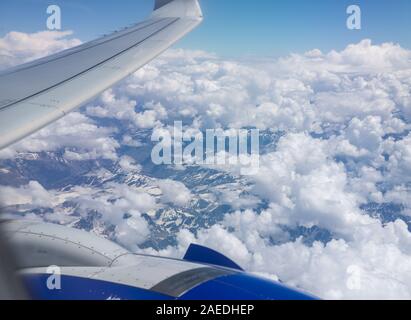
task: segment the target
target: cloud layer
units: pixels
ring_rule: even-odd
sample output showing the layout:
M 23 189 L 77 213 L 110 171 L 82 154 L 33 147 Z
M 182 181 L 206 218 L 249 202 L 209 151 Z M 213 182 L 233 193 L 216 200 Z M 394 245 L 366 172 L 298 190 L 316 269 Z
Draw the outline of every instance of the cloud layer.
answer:
M 33 60 L 35 59 L 44 57 L 56 52 L 64 50 L 81 44 L 81 41 L 77 39 L 68 37 L 72 35 L 71 31 L 60 32 L 58 31 L 44 31 L 32 34 L 28 34 L 20 32 L 11 32 L 7 34 L 2 38 L 0 38 L 0 69 L 2 69 Z
M 87 186 L 69 186 L 64 190 L 47 190 L 36 181 L 17 187 L 1 186 L 4 203 L 9 206 L 32 206 L 27 211 L 43 206 L 55 208 L 49 220 L 66 221 L 62 217 L 73 216 L 74 212 L 65 212 L 63 203 L 68 200 L 76 203 L 76 215 L 99 214 L 101 223 L 114 226 L 113 238 L 136 251 L 152 231 L 145 216 L 153 216 L 153 211 L 171 206 L 193 213 L 197 208 L 199 194 L 208 201 L 228 205 L 227 213 L 220 219 L 201 229 L 191 230 L 183 224 L 176 231 L 176 244 L 163 246 L 162 250 L 146 247 L 145 252 L 181 257 L 190 243 L 197 242 L 214 248 L 228 255 L 249 270 L 307 290 L 324 298 L 342 299 L 353 298 L 411 299 L 411 237 L 407 217 L 411 216 L 410 174 L 411 170 L 411 51 L 391 43 L 376 45 L 369 40 L 364 40 L 339 52 L 323 53 L 317 50 L 276 59 L 247 60 L 223 59 L 211 54 L 195 51 L 171 50 L 86 106 L 81 113 L 74 113 L 31 137 L 0 153 L 2 159 L 11 159 L 20 153 L 59 152 L 65 161 L 72 162 L 108 160 L 114 164 L 111 171 L 96 171 L 90 174 L 100 182 Z M 189 186 L 193 181 L 175 181 L 179 173 L 190 168 L 172 168 L 174 178 L 157 178 L 144 176 L 145 165 L 122 151 L 135 149 L 148 158 L 151 150 L 140 148 L 147 143 L 138 137 L 152 130 L 168 130 L 174 120 L 183 120 L 187 130 L 199 130 L 220 127 L 225 129 L 251 127 L 260 128 L 264 132 L 259 173 L 249 177 L 241 177 L 238 168 L 224 167 L 214 169 L 231 178 L 199 190 Z M 42 52 L 56 51 L 77 43 L 65 34 L 38 34 L 28 35 L 12 33 L 0 40 L 0 53 L 8 57 L 3 64 L 10 64 L 36 57 Z M 302 230 L 325 230 L 329 236 L 309 243 L 304 235 L 295 231 Z M 381 213 L 364 208 L 400 208 Z M 136 188 L 133 184 L 149 179 L 144 189 Z M 123 183 L 111 181 L 120 175 L 124 176 Z M 65 198 L 57 204 L 56 197 Z

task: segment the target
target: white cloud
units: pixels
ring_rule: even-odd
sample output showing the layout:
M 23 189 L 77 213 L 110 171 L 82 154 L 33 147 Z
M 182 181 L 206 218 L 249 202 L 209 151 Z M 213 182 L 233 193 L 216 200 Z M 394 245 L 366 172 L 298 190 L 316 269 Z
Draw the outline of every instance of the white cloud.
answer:
M 389 158 L 387 166 L 389 170 L 388 176 L 390 176 L 392 182 L 402 183 L 406 183 L 410 180 L 411 172 L 411 134 L 410 134 L 402 140 L 396 141 L 391 140 L 386 142 L 384 146 Z
M 3 206 L 27 205 L 34 208 L 37 207 L 49 207 L 53 205 L 53 194 L 48 191 L 41 186 L 37 181 L 32 181 L 28 184 L 17 188 L 4 186 L 0 186 L 0 201 Z
M 73 33 L 72 31 L 67 31 L 63 32 L 57 31 L 45 31 L 29 34 L 15 31 L 7 34 L 2 38 L 0 38 L 0 68 L 3 68 L 12 66 L 26 62 L 52 54 L 81 44 L 80 40 L 71 37 Z
M 133 251 L 138 250 L 138 245 L 142 243 L 146 240 L 150 233 L 149 227 L 142 215 L 156 208 L 156 200 L 149 194 L 144 191 L 124 185 L 117 184 L 109 182 L 105 183 L 99 188 L 76 186 L 60 190 L 47 190 L 37 182 L 33 181 L 28 184 L 17 188 L 4 186 L 0 186 L 0 201 L 4 207 L 17 206 L 23 206 L 26 213 L 24 214 L 26 219 L 32 219 L 30 212 L 31 209 L 42 208 L 48 208 L 52 210 L 47 212 L 42 217 L 47 221 L 63 224 L 71 224 L 79 219 L 78 214 L 85 218 L 92 213 L 97 213 L 102 216 L 96 221 L 110 227 L 112 225 L 115 227 L 113 237 L 118 242 Z M 6 210 L 12 218 L 17 212 Z M 64 205 L 68 202 L 73 203 L 72 207 Z M 98 229 L 98 225 L 93 226 Z
M 350 143 L 361 149 L 365 149 L 372 152 L 378 150 L 381 144 L 384 135 L 384 131 L 381 122 L 381 118 L 373 116 L 369 116 L 363 120 L 359 120 L 357 117 L 351 120 L 347 129 L 346 130 L 346 134 L 348 139 Z
M 167 179 L 165 180 L 159 180 L 157 183 L 162 192 L 162 201 L 165 203 L 170 203 L 174 204 L 178 206 L 183 206 L 187 205 L 190 201 L 192 196 L 190 191 L 183 183 Z
M 403 49 L 400 45 L 391 43 L 384 43 L 380 45 L 373 45 L 370 39 L 366 39 L 357 44 L 350 44 L 346 49 L 341 52 L 332 51 L 327 56 L 327 60 L 332 63 L 338 65 L 344 65 L 350 68 L 355 68 L 351 71 L 357 72 L 361 70 L 372 72 L 390 71 L 394 69 L 396 70 L 409 67 L 411 59 L 411 55 L 410 51 Z
M 103 158 L 113 160 L 117 159 L 116 149 L 119 147 L 119 143 L 111 137 L 115 130 L 97 125 L 90 119 L 80 113 L 74 112 L 54 123 L 31 136 L 6 149 L 0 151 L 0 158 L 10 158 L 20 152 L 39 152 L 56 151 L 60 149 L 65 149 L 65 153 L 64 157 L 68 160 L 72 160 L 76 161 Z
M 119 164 L 122 170 L 123 170 L 126 172 L 133 172 L 131 171 L 137 172 L 141 171 L 142 168 L 141 165 L 135 163 L 137 162 L 132 158 L 128 156 L 122 156 L 119 162 Z

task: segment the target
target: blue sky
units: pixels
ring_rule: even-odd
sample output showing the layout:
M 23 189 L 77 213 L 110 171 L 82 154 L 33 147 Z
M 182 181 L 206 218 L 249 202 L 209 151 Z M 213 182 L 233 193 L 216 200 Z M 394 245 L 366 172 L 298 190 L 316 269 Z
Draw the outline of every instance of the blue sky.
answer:
M 277 0 L 201 0 L 206 19 L 202 26 L 182 41 L 177 46 L 192 49 L 201 49 L 225 56 L 273 56 L 282 55 L 292 52 L 302 52 L 315 48 L 325 51 L 344 48 L 348 44 L 370 37 L 375 43 L 394 42 L 411 49 L 411 0 L 405 0 Z M 78 38 L 84 41 L 92 39 L 118 28 L 144 18 L 151 10 L 154 0 L 0 0 L 0 36 L 12 30 L 27 32 L 45 30 L 46 9 L 49 4 L 58 4 L 62 7 L 63 30 L 73 30 Z M 346 9 L 351 3 L 361 6 L 363 30 L 359 31 L 351 31 L 346 28 Z

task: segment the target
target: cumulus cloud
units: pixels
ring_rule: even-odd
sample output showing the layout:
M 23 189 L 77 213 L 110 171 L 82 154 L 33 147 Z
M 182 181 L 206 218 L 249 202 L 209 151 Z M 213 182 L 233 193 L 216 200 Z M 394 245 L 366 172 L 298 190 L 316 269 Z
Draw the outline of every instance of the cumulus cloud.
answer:
M 344 122 L 355 116 L 361 120 L 369 116 L 379 116 L 384 121 L 391 121 L 396 108 L 409 104 L 409 85 L 403 73 L 410 64 L 410 52 L 394 44 L 373 45 L 368 39 L 357 44 L 351 45 L 341 52 L 294 55 L 281 59 L 256 63 L 255 61 L 229 61 L 201 52 L 169 51 L 150 65 L 141 69 L 131 77 L 121 86 L 112 91 L 114 101 L 127 97 L 131 101 L 138 101 L 143 106 L 154 101 L 166 106 L 167 112 L 145 113 L 139 112 L 137 118 L 142 118 L 147 125 L 154 126 L 155 120 L 160 121 L 168 114 L 168 119 L 195 119 L 204 128 L 220 126 L 227 127 L 239 127 L 256 126 L 262 129 L 319 131 L 321 124 L 327 123 Z M 363 58 L 372 55 L 375 60 Z
M 30 34 L 12 31 L 0 39 L 0 68 L 4 68 L 9 67 L 49 55 L 81 44 L 80 40 L 71 37 L 73 33 L 72 31 L 44 31 Z
M 53 205 L 53 194 L 48 191 L 41 185 L 36 181 L 32 181 L 28 184 L 17 188 L 5 186 L 0 186 L 0 203 L 4 206 L 11 206 L 26 205 L 33 208 L 40 207 L 40 208 L 49 207 Z
M 119 165 L 123 171 L 124 170 L 127 173 L 134 171 L 138 172 L 142 169 L 141 165 L 135 163 L 137 162 L 132 158 L 128 156 L 122 156 L 119 162 Z
M 390 178 L 390 181 L 404 184 L 410 181 L 411 167 L 411 133 L 403 139 L 398 141 L 391 140 L 387 141 L 384 145 L 385 151 L 389 157 L 388 163 L 386 165 L 389 170 L 387 174 Z
M 91 106 L 87 107 L 87 115 L 99 118 L 114 118 L 114 119 L 130 121 L 135 127 L 140 129 L 153 128 L 160 123 L 158 122 L 167 118 L 167 110 L 159 103 L 155 104 L 150 101 L 142 106 L 143 111 L 139 112 L 137 110 L 137 103 L 135 100 L 131 100 L 125 97 L 117 97 L 111 88 L 102 94 L 100 100 L 101 105 Z
M 170 203 L 174 204 L 178 206 L 185 206 L 190 202 L 191 198 L 191 192 L 184 184 L 180 182 L 167 179 L 168 180 L 163 180 L 156 182 L 161 190 L 162 194 L 162 201 L 165 203 Z
M 76 161 L 103 158 L 113 160 L 117 160 L 117 155 L 116 150 L 120 145 L 112 136 L 115 131 L 113 128 L 101 127 L 96 124 L 89 118 L 77 112 L 73 112 L 55 123 L 45 128 L 31 136 L 6 149 L 0 151 L 0 158 L 10 158 L 20 152 L 33 152 L 31 153 L 54 151 L 64 149 L 64 159 Z
M 138 245 L 144 242 L 150 234 L 149 226 L 142 215 L 156 208 L 156 200 L 151 195 L 144 191 L 124 185 L 108 182 L 99 188 L 76 186 L 62 190 L 47 190 L 37 182 L 31 181 L 30 183 L 17 188 L 13 187 L 0 186 L 0 200 L 5 207 L 24 207 L 26 218 L 33 218 L 29 210 L 40 208 L 50 209 L 43 214 L 43 220 L 65 224 L 72 224 L 78 220 L 78 216 L 86 218 L 91 214 L 97 214 L 101 217 L 97 221 L 109 227 L 114 226 L 112 238 L 133 251 L 138 250 Z M 6 210 L 12 218 L 17 215 L 12 210 Z M 100 225 L 94 225 L 92 229 L 98 229 Z M 71 210 L 68 204 L 74 204 Z
M 370 219 L 363 215 L 358 208 L 360 201 L 357 195 L 351 192 L 348 187 L 348 178 L 343 165 L 335 162 L 327 152 L 327 144 L 303 134 L 291 134 L 281 139 L 276 152 L 263 156 L 261 160 L 260 172 L 255 177 L 255 193 L 275 204 L 274 209 L 280 220 L 290 224 L 299 224 L 307 227 L 320 226 L 339 234 L 350 235 L 353 227 L 369 223 Z

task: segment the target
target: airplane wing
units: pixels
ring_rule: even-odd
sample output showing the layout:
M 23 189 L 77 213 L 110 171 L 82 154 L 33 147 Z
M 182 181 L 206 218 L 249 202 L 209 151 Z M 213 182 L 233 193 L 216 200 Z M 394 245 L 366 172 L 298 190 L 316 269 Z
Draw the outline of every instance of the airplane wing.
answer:
M 155 0 L 155 10 L 148 19 L 131 27 L 99 39 L 45 58 L 10 69 L 0 73 L 0 149 L 4 148 L 61 118 L 74 109 L 80 106 L 124 78 L 133 73 L 164 51 L 201 23 L 202 15 L 198 0 Z

